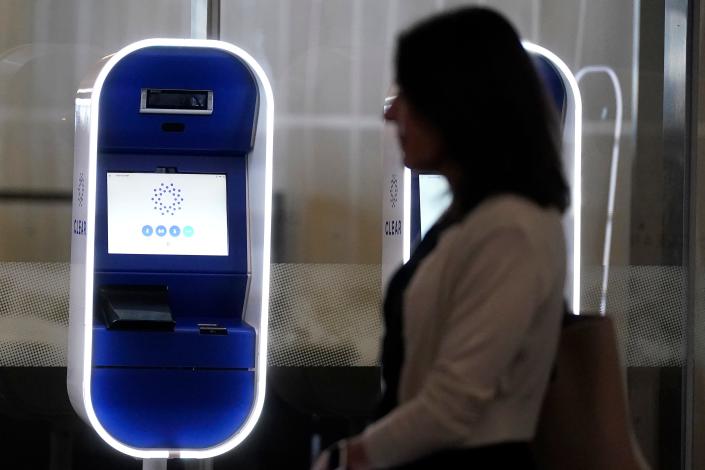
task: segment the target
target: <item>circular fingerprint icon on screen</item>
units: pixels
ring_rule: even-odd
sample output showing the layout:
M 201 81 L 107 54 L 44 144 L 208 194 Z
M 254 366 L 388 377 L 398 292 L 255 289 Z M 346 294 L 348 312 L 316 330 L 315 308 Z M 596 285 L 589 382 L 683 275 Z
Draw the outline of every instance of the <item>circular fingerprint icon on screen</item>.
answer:
M 184 200 L 180 189 L 176 187 L 173 183 L 161 183 L 158 187 L 154 188 L 152 197 L 151 198 L 154 210 L 158 211 L 161 215 L 175 215 L 176 212 L 182 209 L 182 204 Z

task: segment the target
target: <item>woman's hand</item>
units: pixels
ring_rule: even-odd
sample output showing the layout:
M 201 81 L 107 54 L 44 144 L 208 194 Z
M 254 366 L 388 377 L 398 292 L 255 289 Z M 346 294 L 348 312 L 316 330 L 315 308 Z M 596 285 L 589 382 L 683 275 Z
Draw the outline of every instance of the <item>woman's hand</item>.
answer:
M 330 451 L 327 449 L 321 452 L 311 468 L 311 470 L 330 470 Z
M 346 440 L 341 440 L 322 452 L 316 460 L 311 469 L 312 470 L 368 470 L 372 468 L 368 457 L 361 440 L 357 437 Z
M 346 456 L 347 454 L 346 468 L 349 470 L 367 470 L 372 469 L 370 461 L 361 439 L 357 436 L 347 441 L 346 445 L 347 449 Z

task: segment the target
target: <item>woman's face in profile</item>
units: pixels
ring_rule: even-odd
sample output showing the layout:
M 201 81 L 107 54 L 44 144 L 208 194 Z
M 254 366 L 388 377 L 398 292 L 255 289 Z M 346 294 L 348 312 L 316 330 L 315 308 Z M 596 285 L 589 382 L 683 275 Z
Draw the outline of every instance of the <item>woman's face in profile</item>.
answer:
M 405 97 L 403 93 L 399 92 L 386 109 L 384 114 L 385 120 L 396 123 L 398 139 L 403 153 L 405 167 L 422 172 L 437 172 L 441 170 L 443 165 L 443 156 L 441 150 L 441 138 L 437 130 L 425 119 L 416 112 Z

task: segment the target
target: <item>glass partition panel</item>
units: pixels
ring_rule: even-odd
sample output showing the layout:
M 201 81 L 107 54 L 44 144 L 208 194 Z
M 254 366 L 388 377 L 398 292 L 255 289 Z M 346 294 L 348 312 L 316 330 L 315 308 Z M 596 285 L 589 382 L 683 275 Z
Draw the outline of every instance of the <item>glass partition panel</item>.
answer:
M 53 2 L 28 0 L 0 2 L 0 153 L 0 224 L 3 228 L 3 238 L 0 244 L 0 261 L 68 261 L 70 237 L 70 210 L 73 162 L 74 100 L 81 79 L 98 60 L 132 42 L 149 37 L 190 37 L 190 0 L 166 0 L 147 2 L 132 0 L 117 2 L 105 0 L 64 0 Z
M 220 36 L 250 52 L 272 80 L 275 100 L 275 139 L 273 252 L 269 363 L 273 366 L 377 366 L 380 332 L 383 175 L 381 150 L 389 143 L 382 119 L 382 104 L 392 79 L 391 62 L 396 34 L 414 22 L 434 12 L 475 3 L 498 9 L 514 23 L 523 37 L 556 53 L 578 78 L 584 104 L 581 299 L 584 312 L 611 314 L 617 327 L 637 437 L 652 468 L 684 468 L 683 380 L 689 286 L 685 229 L 688 211 L 687 156 L 678 137 L 687 124 L 682 92 L 688 82 L 684 61 L 690 1 L 514 0 L 235 0 L 208 2 L 196 0 L 59 0 L 12 0 L 0 2 L 0 364 L 3 369 L 38 365 L 61 368 L 65 365 L 73 146 L 74 97 L 79 81 L 97 60 L 131 42 L 149 37 L 190 37 L 192 6 L 220 5 Z M 321 441 L 310 438 L 316 420 L 296 428 L 295 454 L 305 460 Z M 10 447 L 22 433 L 48 433 L 47 428 L 26 428 L 13 421 L 13 428 L 1 433 Z M 80 457 L 91 468 L 109 468 L 109 451 Z M 24 456 L 36 468 L 45 468 L 47 452 Z M 266 460 L 265 454 L 242 452 L 240 463 Z M 368 410 L 361 407 L 345 413 L 363 417 Z M 287 375 L 282 384 L 311 378 Z M 281 394 L 296 395 L 293 384 Z M 45 380 L 37 376 L 30 389 Z M 0 400 L 6 412 L 13 407 Z

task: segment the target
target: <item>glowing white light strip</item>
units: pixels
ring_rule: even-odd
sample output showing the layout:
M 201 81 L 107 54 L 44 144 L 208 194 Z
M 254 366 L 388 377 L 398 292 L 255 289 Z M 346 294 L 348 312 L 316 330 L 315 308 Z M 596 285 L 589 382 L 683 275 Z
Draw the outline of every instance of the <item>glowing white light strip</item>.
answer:
M 117 450 L 131 456 L 144 459 L 164 459 L 169 457 L 170 449 L 158 449 L 152 450 L 130 447 L 113 438 L 104 428 L 97 417 L 92 404 L 90 384 L 91 380 L 92 331 L 93 321 L 93 298 L 95 211 L 97 148 L 100 97 L 106 77 L 120 60 L 139 49 L 156 46 L 211 48 L 224 50 L 246 62 L 257 76 L 264 90 L 266 102 L 265 197 L 265 217 L 263 261 L 262 298 L 256 376 L 257 383 L 254 407 L 245 424 L 230 439 L 215 447 L 202 450 L 184 450 L 179 453 L 182 458 L 209 458 L 226 452 L 240 443 L 251 431 L 259 418 L 263 407 L 266 375 L 266 355 L 268 324 L 268 296 L 270 280 L 271 204 L 273 141 L 273 95 L 270 83 L 260 65 L 247 53 L 238 47 L 220 41 L 187 39 L 148 39 L 128 45 L 112 56 L 101 70 L 95 82 L 91 99 L 91 116 L 89 142 L 87 202 L 87 221 L 88 227 L 86 243 L 85 285 L 84 346 L 82 390 L 84 407 L 90 423 L 102 439 Z
M 608 75 L 613 86 L 616 100 L 616 110 L 612 154 L 610 172 L 610 177 L 605 232 L 603 255 L 603 272 L 601 292 L 600 311 L 601 316 L 606 314 L 607 300 L 607 291 L 609 278 L 610 260 L 616 186 L 618 168 L 620 149 L 620 141 L 622 128 L 623 114 L 623 99 L 620 82 L 614 70 L 608 66 L 600 65 L 598 66 L 587 66 L 580 70 L 576 74 L 576 80 L 578 84 L 585 75 L 593 73 L 604 73 Z
M 408 168 L 404 168 L 403 181 L 404 192 L 403 194 L 404 202 L 403 211 L 404 209 L 403 217 L 404 221 L 403 228 L 403 263 L 406 263 L 410 259 L 411 243 L 411 172 Z
M 581 240 L 582 180 L 581 148 L 582 144 L 582 101 L 580 91 L 576 80 L 569 68 L 557 55 L 547 49 L 527 41 L 523 41 L 523 45 L 526 50 L 541 55 L 555 65 L 562 75 L 565 81 L 569 84 L 569 88 L 572 95 L 574 107 L 574 154 L 573 177 L 571 209 L 573 214 L 573 290 L 572 309 L 574 314 L 580 314 Z

